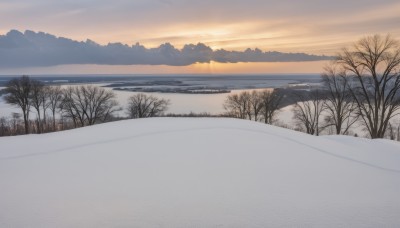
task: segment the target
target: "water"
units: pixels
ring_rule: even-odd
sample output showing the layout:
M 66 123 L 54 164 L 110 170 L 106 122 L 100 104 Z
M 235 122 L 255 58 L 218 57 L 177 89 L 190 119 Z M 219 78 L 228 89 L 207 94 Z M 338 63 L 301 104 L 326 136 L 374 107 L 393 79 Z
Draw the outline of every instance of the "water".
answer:
M 145 94 L 154 96 L 170 100 L 171 104 L 168 109 L 167 113 L 183 114 L 187 114 L 191 112 L 200 113 L 221 114 L 225 112 L 223 104 L 226 99 L 228 95 L 233 94 L 239 93 L 245 91 L 251 91 L 255 89 L 250 89 L 252 90 L 234 90 L 229 93 L 213 94 L 194 94 L 160 93 L 145 93 Z M 129 97 L 133 95 L 140 93 L 138 92 L 118 91 L 114 91 L 117 95 L 119 103 L 122 107 L 126 107 L 127 102 Z M 264 90 L 262 89 L 256 89 L 257 90 Z
M 115 88 L 127 88 L 125 87 L 135 88 L 139 87 L 146 88 L 155 88 L 160 92 L 146 93 L 144 94 L 156 96 L 160 98 L 169 99 L 171 104 L 168 109 L 167 113 L 183 114 L 187 114 L 191 112 L 200 113 L 220 114 L 225 112 L 223 104 L 229 94 L 239 93 L 243 91 L 249 91 L 259 89 L 283 87 L 290 84 L 303 83 L 317 83 L 320 78 L 318 75 L 268 75 L 232 76 L 226 75 L 200 76 L 196 75 L 176 76 L 169 75 L 127 76 L 98 76 L 94 75 L 70 76 L 67 75 L 63 76 L 32 76 L 36 79 L 44 81 L 50 84 L 60 84 L 64 86 L 84 84 L 93 84 L 97 86 L 104 86 L 119 82 L 121 84 Z M 181 88 L 185 86 L 191 88 L 200 86 L 205 89 L 215 88 L 232 90 L 230 93 L 204 94 L 163 93 L 165 88 L 171 88 L 171 82 L 176 82 L 179 81 L 184 85 L 177 85 Z M 125 108 L 129 97 L 139 92 L 121 91 L 114 90 L 117 96 L 117 99 L 121 107 Z M 0 98 L 0 116 L 10 116 L 12 112 L 19 112 L 19 110 L 5 103 Z M 0 83 L 7 81 L 16 76 L 0 76 Z M 132 83 L 140 84 L 140 86 L 132 86 Z M 124 116 L 124 110 L 118 114 Z M 109 87 L 103 87 L 109 90 L 113 89 Z M 131 83 L 128 87 L 125 83 Z
M 180 81 L 185 84 L 192 85 L 216 86 L 234 89 L 242 89 L 279 87 L 280 86 L 291 83 L 312 82 L 318 81 L 320 78 L 318 74 L 276 75 L 268 74 L 266 75 L 32 75 L 31 77 L 44 82 L 54 84 L 99 83 L 108 83 L 149 82 L 163 82 L 165 83 L 175 81 Z M 21 77 L 18 75 L 2 75 L 0 78 L 0 87 L 5 85 L 10 79 Z

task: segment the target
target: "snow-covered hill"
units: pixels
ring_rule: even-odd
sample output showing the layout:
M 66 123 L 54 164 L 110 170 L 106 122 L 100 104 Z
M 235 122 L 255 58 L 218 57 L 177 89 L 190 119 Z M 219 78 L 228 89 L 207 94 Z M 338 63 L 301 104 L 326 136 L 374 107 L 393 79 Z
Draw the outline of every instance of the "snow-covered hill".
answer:
M 249 121 L 229 119 L 156 118 L 116 122 L 50 134 L 0 138 L 0 227 L 253 227 L 400 227 L 400 143 L 385 140 L 373 140 L 341 136 L 315 137 L 292 131 Z

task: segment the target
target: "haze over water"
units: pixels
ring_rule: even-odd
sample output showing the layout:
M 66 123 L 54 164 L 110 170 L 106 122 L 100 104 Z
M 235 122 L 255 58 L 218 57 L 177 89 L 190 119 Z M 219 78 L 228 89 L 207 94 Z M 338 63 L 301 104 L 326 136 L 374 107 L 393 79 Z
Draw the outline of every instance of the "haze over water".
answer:
M 224 101 L 229 94 L 238 93 L 245 90 L 285 87 L 291 84 L 302 83 L 318 83 L 320 80 L 320 76 L 315 74 L 299 75 L 271 75 L 201 75 L 181 75 L 177 76 L 171 75 L 55 75 L 34 75 L 33 78 L 52 84 L 59 84 L 65 87 L 70 85 L 87 84 L 93 84 L 97 86 L 105 86 L 112 84 L 120 84 L 120 86 L 114 88 L 129 88 L 136 87 L 131 84 L 127 87 L 124 83 L 138 83 L 141 88 L 156 88 L 160 91 L 146 94 L 168 99 L 172 102 L 167 113 L 186 114 L 191 112 L 198 113 L 203 113 L 220 114 L 224 112 L 223 105 Z M 166 93 L 161 90 L 171 87 L 170 82 L 182 82 L 184 86 L 190 87 L 193 86 L 201 86 L 206 89 L 215 87 L 231 90 L 231 93 L 202 94 Z M 123 108 L 126 105 L 128 98 L 139 92 L 122 91 L 114 90 L 117 96 L 118 101 Z M 6 104 L 1 99 L 0 104 L 0 111 L 5 115 L 20 111 Z M 3 76 L 0 80 L 0 88 L 10 79 L 19 76 Z M 110 91 L 112 88 L 104 87 Z M 125 115 L 121 111 L 119 115 Z

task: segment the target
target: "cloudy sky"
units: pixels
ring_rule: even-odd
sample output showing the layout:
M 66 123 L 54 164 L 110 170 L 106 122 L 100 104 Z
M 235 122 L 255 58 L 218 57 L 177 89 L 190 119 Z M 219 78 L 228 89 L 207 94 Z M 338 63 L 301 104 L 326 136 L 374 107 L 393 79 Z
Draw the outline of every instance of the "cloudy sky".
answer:
M 242 51 L 248 48 L 259 48 L 265 51 L 296 52 L 319 55 L 333 55 L 342 47 L 366 35 L 391 33 L 395 38 L 400 38 L 400 1 L 396 0 L 338 0 L 334 1 L 326 0 L 291 1 L 287 0 L 274 1 L 270 0 L 116 0 L 73 0 L 65 1 L 43 0 L 0 0 L 0 34 L 5 34 L 12 29 L 40 31 L 81 41 L 90 39 L 102 44 L 113 42 L 120 42 L 131 45 L 138 42 L 148 48 L 157 47 L 162 43 L 169 42 L 179 49 L 185 44 L 202 42 L 214 49 L 221 49 Z M 239 72 L 239 64 L 221 64 L 177 67 L 173 67 L 167 71 L 188 72 L 200 72 L 204 67 L 208 72 L 212 67 L 217 72 Z M 265 63 L 248 68 L 260 73 L 294 71 L 290 64 L 280 66 Z M 146 73 L 146 67 L 114 67 L 104 71 L 112 69 L 118 73 L 130 73 L 136 69 L 142 73 Z M 321 67 L 319 62 L 313 66 L 298 66 L 299 72 L 317 72 Z M 47 70 L 52 73 L 69 68 L 64 66 L 28 70 L 42 72 Z M 87 69 L 80 66 L 81 71 L 97 70 L 89 65 Z M 160 72 L 164 71 L 166 66 L 159 66 Z M 240 66 L 241 71 L 247 66 Z M 153 66 L 151 71 L 158 71 Z M 2 70 L 3 73 L 11 72 Z

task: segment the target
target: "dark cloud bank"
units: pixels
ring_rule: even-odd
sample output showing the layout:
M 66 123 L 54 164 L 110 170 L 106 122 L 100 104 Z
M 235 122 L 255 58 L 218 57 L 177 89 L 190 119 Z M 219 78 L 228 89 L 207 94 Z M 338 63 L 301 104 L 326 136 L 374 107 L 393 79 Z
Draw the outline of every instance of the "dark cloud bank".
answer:
M 6 68 L 21 67 L 50 66 L 69 64 L 88 64 L 111 65 L 160 65 L 183 66 L 192 64 L 197 62 L 206 63 L 213 61 L 224 63 L 249 62 L 289 62 L 308 61 L 329 60 L 333 57 L 312 55 L 301 53 L 264 52 L 258 49 L 248 49 L 242 52 L 237 51 L 213 50 L 209 47 L 201 43 L 195 45 L 191 44 L 186 45 L 181 49 L 177 49 L 169 43 L 163 44 L 156 48 L 146 48 L 139 44 L 131 46 L 119 43 L 111 43 L 107 45 L 100 45 L 90 40 L 84 42 L 80 42 L 65 38 L 55 36 L 41 32 L 26 31 L 22 33 L 16 30 L 12 30 L 5 35 L 0 36 L 0 67 Z

